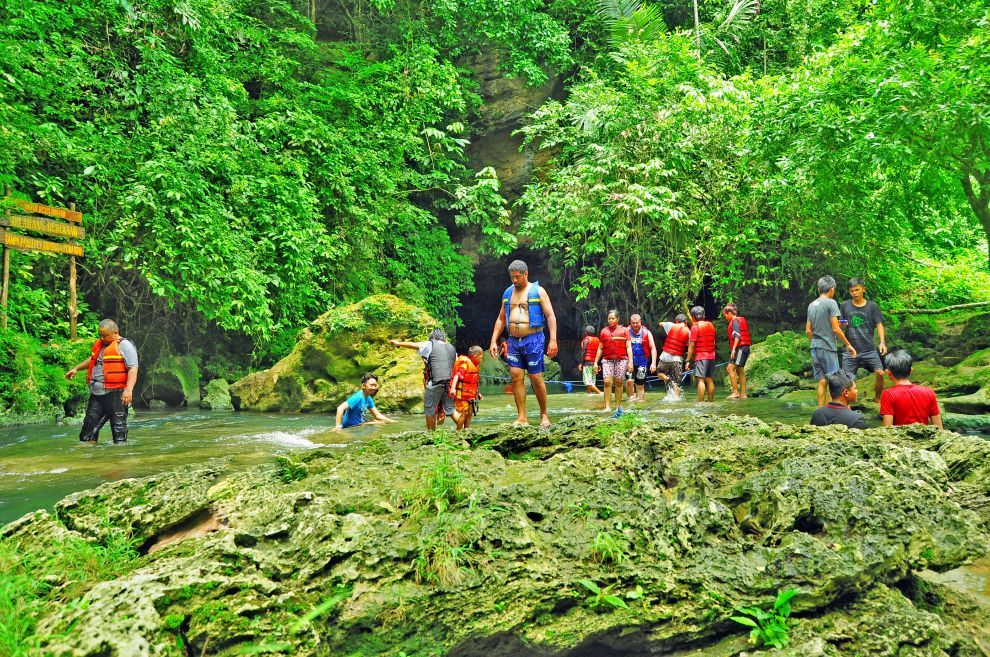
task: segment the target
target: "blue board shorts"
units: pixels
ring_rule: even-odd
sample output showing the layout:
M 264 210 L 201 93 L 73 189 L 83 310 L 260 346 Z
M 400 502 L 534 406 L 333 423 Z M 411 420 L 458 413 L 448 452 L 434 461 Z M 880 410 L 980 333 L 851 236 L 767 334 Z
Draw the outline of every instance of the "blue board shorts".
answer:
M 821 348 L 810 348 L 811 354 L 813 377 L 817 380 L 825 379 L 830 375 L 836 372 L 840 369 L 838 352 L 829 349 Z
M 523 338 L 508 337 L 507 350 L 507 359 L 510 367 L 524 369 L 530 374 L 542 373 L 544 369 L 545 335 L 541 330 Z

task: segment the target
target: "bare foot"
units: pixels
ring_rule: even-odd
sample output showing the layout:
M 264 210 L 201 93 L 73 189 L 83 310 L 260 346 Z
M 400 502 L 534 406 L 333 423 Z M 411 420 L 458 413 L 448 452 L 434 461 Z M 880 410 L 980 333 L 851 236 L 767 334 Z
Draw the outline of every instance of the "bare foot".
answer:
M 736 393 L 732 393 L 725 398 L 728 399 L 739 399 L 740 397 L 740 395 Z
M 525 419 L 518 419 L 512 423 L 512 426 L 515 427 L 527 426 L 529 425 L 528 420 L 524 418 Z
M 551 427 L 551 421 L 547 415 L 541 415 L 540 429 L 541 428 L 545 429 Z
M 611 412 L 611 408 L 608 406 L 607 405 L 604 409 L 605 414 L 606 413 L 610 413 Z
M 745 394 L 742 394 L 738 396 L 740 397 L 738 398 L 742 399 L 746 399 L 749 397 Z

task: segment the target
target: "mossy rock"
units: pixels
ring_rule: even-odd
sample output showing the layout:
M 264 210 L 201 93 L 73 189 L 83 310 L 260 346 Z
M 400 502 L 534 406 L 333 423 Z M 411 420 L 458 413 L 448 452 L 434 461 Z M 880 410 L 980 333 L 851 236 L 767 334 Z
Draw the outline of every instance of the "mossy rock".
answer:
M 200 403 L 201 408 L 209 410 L 229 410 L 233 409 L 228 381 L 221 379 L 212 379 L 205 387 L 203 398 Z
M 804 381 L 810 381 L 811 363 L 807 335 L 792 331 L 786 331 L 768 335 L 765 341 L 755 344 L 751 348 L 751 354 L 746 366 L 747 386 L 754 396 L 780 396 L 780 389 L 789 392 L 805 385 Z M 788 374 L 797 378 L 789 378 Z
M 42 655 L 170 655 L 181 641 L 185 654 L 369 655 L 660 655 L 737 656 L 746 649 L 746 630 L 728 620 L 741 606 L 770 606 L 780 589 L 799 588 L 793 607 L 800 617 L 788 655 L 912 654 L 945 657 L 940 645 L 965 655 L 983 624 L 958 624 L 945 594 L 944 613 L 906 587 L 917 570 L 949 571 L 985 553 L 990 525 L 990 441 L 922 426 L 851 431 L 841 427 L 792 427 L 745 417 L 695 417 L 689 425 L 631 415 L 613 421 L 584 415 L 566 418 L 547 431 L 505 425 L 454 435 L 413 432 L 381 437 L 343 449 L 320 449 L 217 477 L 218 469 L 190 469 L 106 485 L 57 505 L 66 529 L 87 540 L 101 540 L 108 525 L 143 536 L 148 552 L 137 569 L 87 588 L 79 603 L 39 607 L 38 638 Z M 55 525 L 41 512 L 11 524 L 0 535 L 39 536 Z M 609 590 L 629 608 L 597 603 L 582 579 Z M 207 533 L 179 532 L 200 514 L 215 520 Z
M 200 388 L 201 376 L 198 359 L 192 355 L 171 355 L 165 354 L 147 369 L 138 397 L 148 403 L 154 400 L 160 400 L 170 407 L 198 406 L 201 400 Z
M 410 341 L 425 340 L 430 331 L 440 324 L 427 313 L 391 295 L 376 295 L 350 305 L 329 310 L 301 332 L 299 340 L 291 352 L 270 369 L 248 375 L 230 386 L 232 401 L 236 409 L 269 412 L 334 412 L 338 404 L 359 387 L 362 375 L 371 371 L 379 376 L 380 389 L 376 397 L 376 405 L 385 412 L 412 409 L 421 401 L 423 392 L 422 359 L 412 350 L 397 348 L 388 343 L 389 338 Z
M 990 349 L 984 349 L 969 355 L 956 365 L 937 375 L 934 381 L 935 388 L 944 407 L 948 412 L 969 415 L 979 415 L 990 414 Z

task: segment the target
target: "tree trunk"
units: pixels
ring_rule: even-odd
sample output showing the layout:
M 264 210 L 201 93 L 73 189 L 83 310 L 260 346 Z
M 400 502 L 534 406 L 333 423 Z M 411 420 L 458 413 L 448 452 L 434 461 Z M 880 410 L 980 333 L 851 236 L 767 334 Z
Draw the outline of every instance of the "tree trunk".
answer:
M 967 309 L 979 307 L 990 306 L 990 301 L 976 302 L 952 305 L 941 308 L 929 309 L 928 308 L 914 309 L 887 310 L 886 314 L 938 314 L 963 309 Z
M 977 172 L 968 167 L 964 170 L 961 180 L 962 185 L 971 208 L 983 226 L 989 244 L 990 246 L 990 170 Z M 988 258 L 988 269 L 990 269 L 990 258 Z M 975 178 L 977 185 L 972 184 Z

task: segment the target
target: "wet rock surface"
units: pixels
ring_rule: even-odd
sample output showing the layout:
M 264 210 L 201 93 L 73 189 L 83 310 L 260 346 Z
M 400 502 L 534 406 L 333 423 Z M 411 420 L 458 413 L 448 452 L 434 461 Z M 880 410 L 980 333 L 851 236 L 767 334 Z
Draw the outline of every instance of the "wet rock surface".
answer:
M 415 351 L 393 347 L 387 341 L 392 338 L 406 341 L 425 340 L 430 330 L 440 324 L 425 312 L 391 295 L 375 295 L 351 305 L 333 309 L 321 316 L 302 332 L 291 353 L 270 369 L 248 375 L 229 386 L 234 409 L 270 412 L 316 412 L 333 413 L 345 398 L 359 388 L 362 375 L 370 371 L 380 376 L 380 389 L 375 399 L 376 405 L 384 411 L 411 410 L 422 404 L 423 387 L 422 360 Z
M 80 604 L 46 610 L 38 629 L 45 655 L 158 655 L 271 653 L 305 655 L 742 655 L 756 652 L 742 627 L 728 620 L 739 606 L 771 604 L 778 591 L 795 586 L 802 592 L 793 600 L 798 620 L 787 655 L 976 655 L 986 640 L 985 609 L 936 583 L 919 584 L 920 570 L 946 571 L 986 553 L 990 528 L 990 441 L 924 427 L 854 431 L 769 425 L 750 417 L 699 418 L 688 427 L 629 415 L 617 421 L 581 416 L 560 421 L 551 431 L 503 426 L 459 434 L 404 433 L 338 449 L 320 449 L 241 472 L 223 474 L 222 462 L 139 480 L 124 480 L 66 498 L 56 509 L 60 522 L 40 511 L 7 526 L 2 534 L 40 541 L 64 531 L 98 542 L 109 528 L 122 528 L 151 546 L 163 539 L 131 572 L 90 588 Z M 623 600 L 628 609 L 605 604 L 578 580 L 587 580 Z

